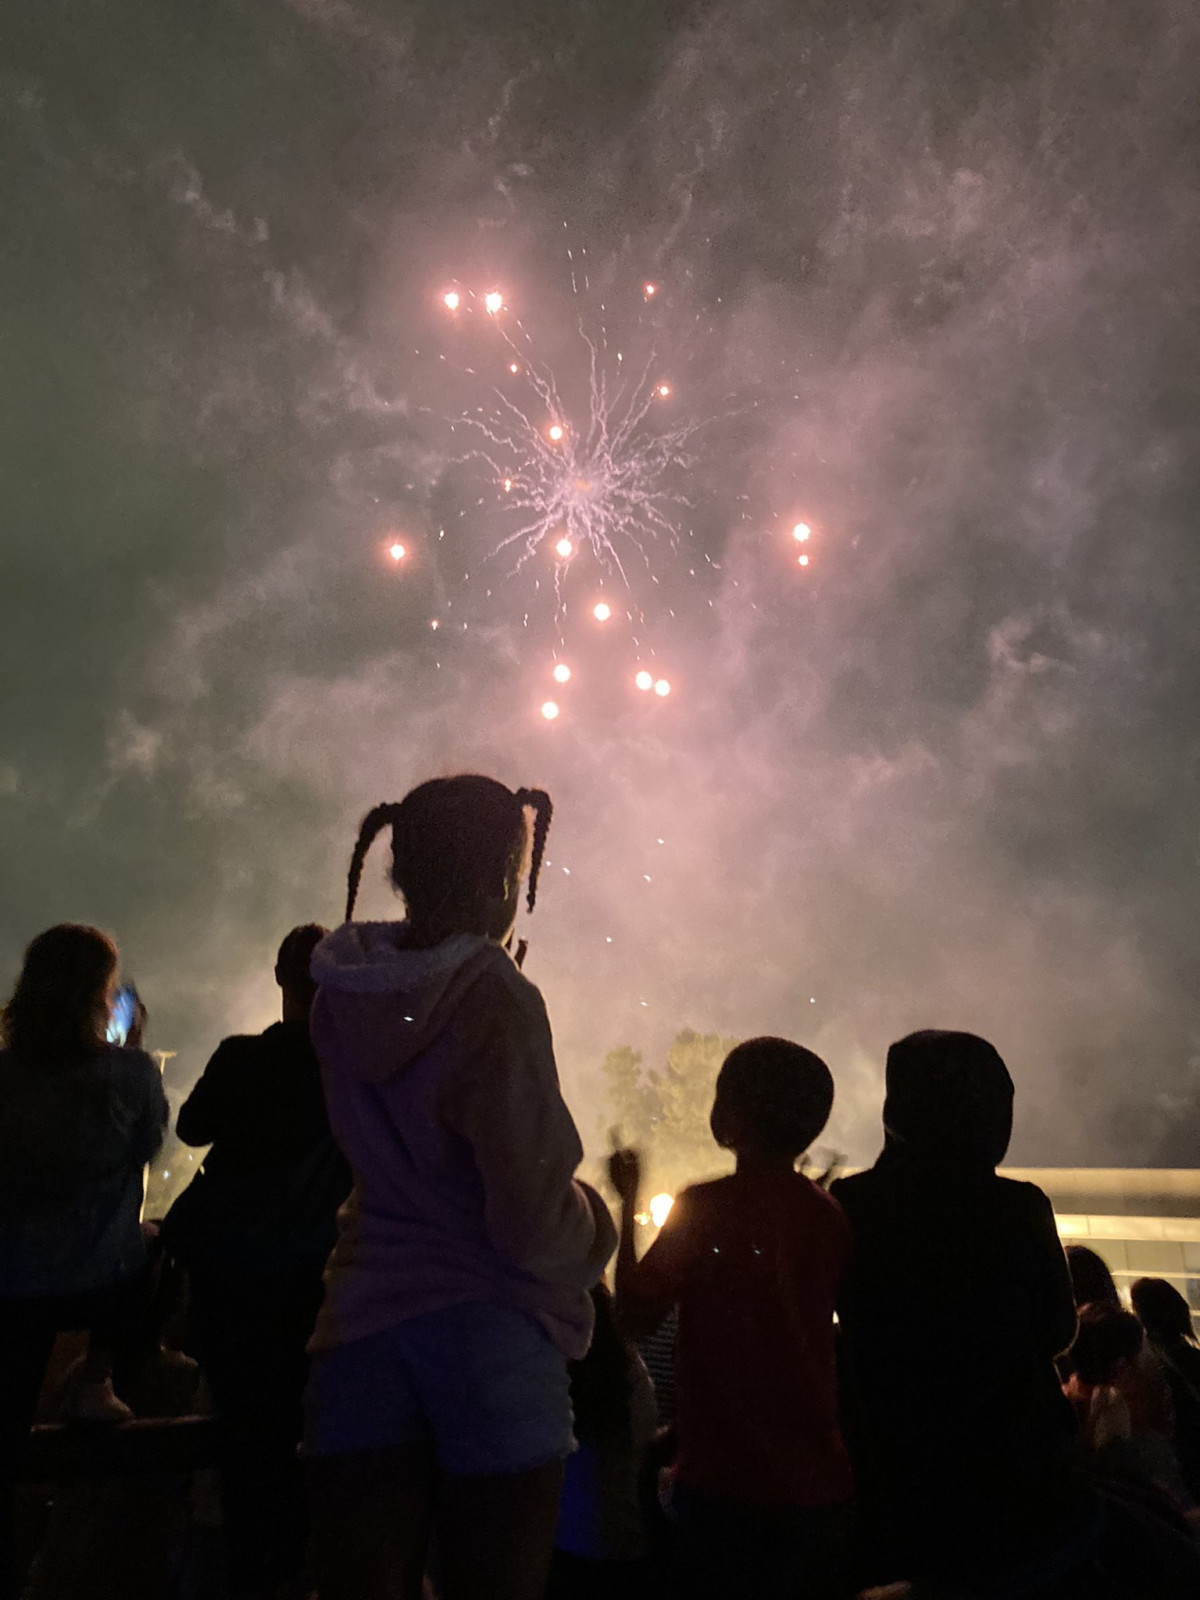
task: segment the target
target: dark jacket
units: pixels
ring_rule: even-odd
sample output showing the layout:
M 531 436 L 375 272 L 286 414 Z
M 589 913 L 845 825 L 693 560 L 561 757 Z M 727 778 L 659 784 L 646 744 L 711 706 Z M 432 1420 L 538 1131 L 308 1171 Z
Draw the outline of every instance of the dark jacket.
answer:
M 0 1052 L 0 1297 L 72 1296 L 114 1286 L 141 1271 L 145 1261 L 140 1225 L 145 1165 L 158 1152 L 169 1113 L 159 1070 L 154 1060 L 140 1050 L 106 1046 L 90 1054 L 61 1060 L 31 1060 L 11 1051 Z
M 1070 1282 L 1049 1199 L 1035 1186 L 998 1177 L 993 1168 L 1006 1149 L 1012 1114 L 1012 1083 L 996 1051 L 970 1035 L 925 1034 L 903 1041 L 889 1052 L 884 1150 L 873 1168 L 832 1185 L 852 1224 L 855 1251 L 838 1306 L 851 1408 L 849 1436 L 863 1498 L 900 1538 L 944 1550 L 957 1538 L 979 1542 L 979 1522 L 997 1525 L 1038 1519 L 1061 1489 L 1071 1456 L 1072 1418 L 1059 1386 L 1053 1359 L 1072 1340 L 1076 1319 Z
M 176 1131 L 183 1144 L 209 1147 L 201 1171 L 175 1203 L 166 1222 L 166 1239 L 173 1251 L 188 1264 L 265 1277 L 323 1264 L 336 1238 L 336 1211 L 351 1189 L 351 1173 L 330 1132 L 317 1061 L 305 1022 L 276 1022 L 258 1036 L 233 1036 L 221 1042 L 178 1114 Z

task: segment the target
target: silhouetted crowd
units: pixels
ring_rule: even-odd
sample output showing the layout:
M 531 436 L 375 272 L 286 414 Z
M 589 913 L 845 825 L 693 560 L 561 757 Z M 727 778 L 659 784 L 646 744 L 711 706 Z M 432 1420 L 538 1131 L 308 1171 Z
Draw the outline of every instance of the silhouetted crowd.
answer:
M 223 1040 L 176 1116 L 178 1139 L 206 1152 L 197 1175 L 163 1218 L 143 1220 L 144 1169 L 160 1149 L 170 1116 L 158 1064 L 143 1050 L 144 1008 L 111 1043 L 120 956 L 111 939 L 91 926 L 59 924 L 33 940 L 0 1027 L 0 1600 L 120 1595 L 253 1600 L 992 1600 L 1200 1600 L 1200 1357 L 1187 1300 L 1164 1279 L 1139 1280 L 1126 1310 L 1099 1255 L 1060 1243 L 1047 1196 L 997 1173 L 1012 1132 L 1014 1084 L 997 1050 L 968 1032 L 920 1031 L 892 1045 L 886 1063 L 882 1153 L 868 1171 L 813 1182 L 799 1165 L 829 1120 L 836 1086 L 826 1063 L 801 1045 L 769 1036 L 739 1044 L 721 1066 L 710 1117 L 714 1143 L 735 1156 L 733 1174 L 685 1189 L 640 1257 L 641 1157 L 615 1149 L 607 1169 L 620 1217 L 577 1174 L 583 1147 L 560 1092 L 546 1007 L 511 948 L 522 889 L 532 911 L 552 808 L 546 794 L 464 776 L 432 780 L 365 818 L 351 861 L 344 925 L 296 927 L 277 953 L 282 1018 L 261 1034 Z M 55 1486 L 38 1485 L 30 1450 L 43 1434 L 99 1460 L 111 1439 L 198 1415 L 211 1418 L 214 1469 L 166 1453 L 158 1472 L 79 1472 Z M 364 861 L 377 834 L 387 832 L 403 921 L 353 921 Z

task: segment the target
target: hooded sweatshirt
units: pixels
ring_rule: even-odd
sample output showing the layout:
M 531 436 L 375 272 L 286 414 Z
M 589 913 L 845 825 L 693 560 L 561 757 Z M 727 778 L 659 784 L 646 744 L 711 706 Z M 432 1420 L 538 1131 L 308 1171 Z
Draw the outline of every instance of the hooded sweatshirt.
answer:
M 836 1181 L 831 1189 L 850 1219 L 855 1246 L 838 1305 L 850 1398 L 852 1452 L 865 1523 L 890 1526 L 915 1577 L 932 1549 L 940 1563 L 951 1563 L 960 1549 L 976 1564 L 992 1558 L 984 1547 L 995 1534 L 1010 1556 L 1042 1521 L 1058 1518 L 1071 1448 L 1071 1416 L 1059 1389 L 1053 1358 L 1070 1342 L 1076 1324 L 1069 1277 L 1050 1202 L 1038 1188 L 996 1175 L 1013 1127 L 1013 1085 L 1005 1064 L 991 1045 L 971 1034 L 930 1031 L 911 1035 L 890 1047 L 886 1066 L 885 1147 L 873 1169 Z
M 333 1348 L 435 1310 L 472 1301 L 519 1309 L 536 1318 L 567 1357 L 578 1358 L 587 1350 L 592 1324 L 591 1289 L 615 1245 L 615 1232 L 604 1203 L 592 1189 L 572 1178 L 583 1148 L 559 1087 L 548 1020 L 542 996 L 496 943 L 480 936 L 458 934 L 427 950 L 405 949 L 403 923 L 348 923 L 318 944 L 310 970 L 319 986 L 311 1021 L 333 1133 L 353 1168 L 355 1187 L 339 1218 L 339 1237 L 326 1273 L 326 1295 L 310 1348 Z

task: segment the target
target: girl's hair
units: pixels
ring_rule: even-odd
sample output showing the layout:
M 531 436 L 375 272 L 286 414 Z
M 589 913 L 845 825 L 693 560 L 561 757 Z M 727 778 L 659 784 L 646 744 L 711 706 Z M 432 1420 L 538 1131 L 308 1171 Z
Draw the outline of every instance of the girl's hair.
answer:
M 1153 1342 L 1166 1343 L 1182 1340 L 1192 1343 L 1196 1342 L 1189 1304 L 1183 1295 L 1167 1280 L 1152 1278 L 1140 1278 L 1132 1286 L 1130 1297 L 1134 1312 Z
M 1076 1307 L 1101 1304 L 1120 1308 L 1120 1298 L 1110 1270 L 1098 1253 L 1086 1246 L 1070 1243 L 1065 1250 Z
M 1085 1304 L 1080 1311 L 1077 1333 L 1069 1352 L 1075 1372 L 1084 1384 L 1101 1385 L 1112 1381 L 1117 1366 L 1121 1361 L 1132 1362 L 1139 1356 L 1143 1342 L 1143 1329 L 1134 1314 L 1105 1303 Z
M 366 856 L 375 837 L 390 825 L 392 840 L 392 881 L 404 898 L 410 918 L 422 921 L 463 919 L 468 926 L 479 917 L 481 901 L 522 872 L 529 848 L 527 905 L 532 911 L 553 808 L 549 795 L 538 789 L 510 790 L 492 778 L 470 774 L 429 780 L 411 791 L 401 802 L 378 805 L 363 819 L 348 873 L 346 920 L 352 919 Z M 531 848 L 525 817 L 527 806 L 535 811 Z
M 66 924 L 54 926 L 37 936 L 26 949 L 23 967 L 12 995 L 0 1016 L 0 1028 L 6 1048 L 41 1058 L 98 1051 L 104 1045 L 109 987 L 119 965 L 116 944 L 102 931 L 86 925 Z

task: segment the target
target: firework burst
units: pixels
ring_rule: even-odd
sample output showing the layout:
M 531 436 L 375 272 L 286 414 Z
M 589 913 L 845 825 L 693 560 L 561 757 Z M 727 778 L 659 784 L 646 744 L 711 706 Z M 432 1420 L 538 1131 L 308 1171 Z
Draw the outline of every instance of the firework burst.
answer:
M 676 421 L 668 412 L 674 390 L 661 379 L 653 352 L 644 360 L 636 377 L 626 374 L 622 357 L 580 328 L 581 351 L 586 352 L 586 392 L 582 408 L 566 402 L 554 374 L 536 358 L 529 335 L 517 322 L 518 341 L 503 325 L 498 330 L 512 357 L 504 365 L 523 380 L 519 394 L 494 385 L 488 402 L 462 419 L 480 440 L 464 459 L 484 465 L 506 527 L 494 552 L 515 551 L 517 567 L 546 551 L 559 563 L 569 563 L 584 551 L 628 585 L 627 564 L 631 554 L 649 567 L 655 543 L 678 544 L 680 515 L 689 507 L 682 483 L 693 462 L 693 440 L 703 421 Z

